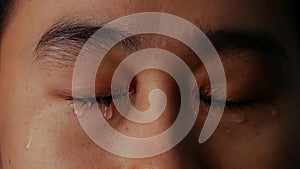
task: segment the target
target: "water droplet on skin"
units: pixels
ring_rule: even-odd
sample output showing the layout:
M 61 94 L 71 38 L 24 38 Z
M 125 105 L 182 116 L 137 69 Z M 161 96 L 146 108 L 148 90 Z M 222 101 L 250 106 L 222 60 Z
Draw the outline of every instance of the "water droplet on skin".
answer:
M 109 107 L 105 106 L 104 107 L 103 117 L 107 120 L 110 120 L 113 116 L 113 110 L 112 106 L 107 106 Z
M 196 111 L 196 105 L 197 104 L 193 103 L 192 104 L 191 110 L 193 111 L 195 116 L 197 116 L 198 115 L 198 111 Z
M 70 108 L 75 109 L 75 106 L 73 102 L 71 105 L 70 103 Z
M 75 109 L 74 113 L 79 117 L 80 117 L 86 113 L 90 107 L 89 108 L 89 104 L 82 104 L 79 108 Z
M 227 135 L 231 135 L 233 133 L 231 131 L 227 129 L 226 131 L 225 131 Z
M 31 146 L 32 137 L 30 136 L 26 145 L 26 150 L 29 150 Z
M 246 119 L 244 115 L 239 113 L 231 113 L 227 114 L 227 119 L 228 121 L 233 123 L 242 124 L 246 122 Z

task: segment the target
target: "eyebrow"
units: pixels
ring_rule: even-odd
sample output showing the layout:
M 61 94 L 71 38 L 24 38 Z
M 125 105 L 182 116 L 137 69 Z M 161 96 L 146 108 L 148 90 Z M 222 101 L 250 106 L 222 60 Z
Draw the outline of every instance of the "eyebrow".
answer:
M 42 60 L 47 66 L 66 67 L 67 65 L 71 66 L 74 61 L 77 57 L 81 48 L 87 40 L 89 40 L 95 32 L 103 27 L 103 25 L 97 26 L 87 23 L 79 23 L 70 21 L 67 21 L 54 25 L 51 29 L 45 33 L 39 41 L 35 49 L 36 57 L 35 61 Z M 225 30 L 209 30 L 205 32 L 208 37 L 218 52 L 220 53 L 236 51 L 242 52 L 247 51 L 256 51 L 265 54 L 283 58 L 287 60 L 285 49 L 282 46 L 272 35 L 265 31 L 252 31 L 223 29 Z M 96 39 L 96 41 L 100 39 L 102 44 L 109 43 L 110 40 L 119 39 L 123 37 L 124 35 L 122 30 L 117 28 L 106 28 L 105 32 L 105 36 Z M 127 38 L 118 44 L 122 49 L 129 51 L 137 50 L 142 48 L 142 43 L 139 38 L 135 38 L 135 37 Z
M 239 51 L 248 50 L 257 51 L 262 53 L 271 55 L 278 56 L 286 60 L 288 60 L 288 58 L 286 54 L 286 51 L 280 43 L 269 33 L 265 31 L 255 31 L 233 30 L 219 30 L 221 31 L 217 31 L 209 32 L 207 33 L 210 40 L 218 52 L 222 52 Z
M 95 40 L 95 45 L 101 44 L 102 47 L 105 47 L 109 45 L 111 41 L 114 41 L 120 39 L 125 39 L 116 45 L 123 50 L 130 51 L 137 50 L 141 48 L 141 44 L 139 39 L 135 37 L 125 38 L 125 32 L 118 28 L 103 28 L 103 25 L 97 26 L 87 23 L 78 23 L 70 21 L 65 21 L 54 25 L 51 29 L 46 32 L 38 42 L 34 52 L 36 56 L 34 62 L 40 61 L 48 66 L 64 67 L 68 66 L 72 66 L 75 59 L 77 59 L 80 50 L 83 46 L 91 37 L 94 42 Z M 95 38 L 93 35 L 100 29 L 103 29 L 104 34 L 101 34 L 100 38 L 98 34 Z M 99 48 L 99 45 L 94 47 Z

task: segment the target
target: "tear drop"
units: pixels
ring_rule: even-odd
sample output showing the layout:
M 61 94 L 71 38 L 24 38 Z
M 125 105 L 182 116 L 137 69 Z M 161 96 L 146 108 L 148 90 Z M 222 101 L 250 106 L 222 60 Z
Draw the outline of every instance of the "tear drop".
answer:
M 31 146 L 32 138 L 33 137 L 29 136 L 28 141 L 25 147 L 27 151 L 28 150 L 29 150 Z
M 74 109 L 74 113 L 79 117 L 80 117 L 85 114 L 88 110 L 89 108 L 89 104 L 83 104 L 77 108 L 76 109 L 74 103 L 73 105 Z
M 112 119 L 113 115 L 113 110 L 112 106 L 107 106 L 109 107 L 105 106 L 104 107 L 103 117 L 107 120 L 108 120 Z
M 245 123 L 246 121 L 245 115 L 241 113 L 242 114 L 238 113 L 229 113 L 227 116 L 227 120 L 230 122 L 234 123 L 241 124 Z
M 227 131 L 225 131 L 227 135 L 231 135 L 232 134 L 231 130 L 227 129 L 225 130 Z
M 73 102 L 71 105 L 70 103 L 70 108 L 73 109 L 75 109 L 75 106 Z

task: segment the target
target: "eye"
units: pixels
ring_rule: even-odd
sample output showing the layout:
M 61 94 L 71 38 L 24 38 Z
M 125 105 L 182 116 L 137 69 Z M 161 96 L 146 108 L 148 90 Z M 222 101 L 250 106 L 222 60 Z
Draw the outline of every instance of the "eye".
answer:
M 72 100 L 71 101 L 73 106 L 75 102 L 76 103 L 79 105 L 79 108 L 75 110 L 75 113 L 79 116 L 83 115 L 86 111 L 97 105 L 103 113 L 104 117 L 110 119 L 112 113 L 109 111 L 113 111 L 113 100 L 117 99 L 121 99 L 121 98 L 130 94 L 132 92 L 119 92 L 117 93 L 108 95 L 98 96 L 94 98 L 95 97 L 81 97 L 83 98 L 77 97 L 72 97 L 72 98 L 68 100 Z
M 205 104 L 209 106 L 210 106 L 212 101 L 217 102 L 225 102 L 225 109 L 240 109 L 248 107 L 254 103 L 253 101 L 240 101 L 226 100 L 228 99 L 224 100 L 212 100 L 211 97 L 207 96 L 201 96 L 201 101 Z
M 73 96 L 72 101 L 77 102 L 79 102 L 81 107 L 88 105 L 88 107 L 92 107 L 95 103 L 97 103 L 101 105 L 103 104 L 104 105 L 108 107 L 111 104 L 113 97 L 114 96 L 111 95 L 107 96 L 102 96 L 94 98 L 93 97 L 87 98 L 74 98 Z
M 242 98 L 233 97 L 229 92 L 228 98 L 221 100 L 223 99 L 218 99 L 212 100 L 210 93 L 211 92 L 206 91 L 204 92 L 200 92 L 200 100 L 199 100 L 201 104 L 203 109 L 201 109 L 205 114 L 207 113 L 212 105 L 212 101 L 213 101 L 217 103 L 224 103 L 225 101 L 224 113 L 222 119 L 226 120 L 225 121 L 237 124 L 242 124 L 246 122 L 247 120 L 247 114 L 258 108 L 257 106 L 259 102 L 259 100 L 241 99 Z
M 207 106 L 211 106 L 211 102 L 213 101 L 217 103 L 220 102 L 224 103 L 225 101 L 225 110 L 239 110 L 245 108 L 247 108 L 255 103 L 255 101 L 247 100 L 230 99 L 230 97 L 224 100 L 220 99 L 218 99 L 212 100 L 209 89 L 207 92 L 207 90 L 205 91 L 200 91 L 200 102 Z

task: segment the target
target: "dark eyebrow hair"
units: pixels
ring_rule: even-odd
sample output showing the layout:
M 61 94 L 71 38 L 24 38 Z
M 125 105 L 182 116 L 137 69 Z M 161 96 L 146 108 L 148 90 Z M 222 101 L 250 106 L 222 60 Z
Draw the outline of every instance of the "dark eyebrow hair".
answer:
M 37 51 L 48 45 L 54 45 L 55 43 L 59 43 L 64 40 L 67 40 L 77 42 L 81 42 L 83 43 L 94 34 L 97 30 L 101 28 L 103 26 L 93 26 L 85 25 L 81 23 L 64 22 L 56 25 L 43 35 L 43 36 L 40 40 L 35 50 L 36 51 Z
M 269 33 L 265 31 L 254 31 L 234 30 L 220 30 L 222 31 L 207 32 L 208 36 L 210 40 L 211 41 L 218 52 L 228 52 L 236 50 L 252 50 L 264 53 L 265 54 L 270 54 L 278 56 L 287 60 L 286 52 L 282 45 Z
M 87 22 L 82 22 L 64 21 L 62 22 L 54 25 L 50 30 L 45 33 L 39 41 L 35 51 L 37 51 L 43 48 L 43 47 L 52 45 L 64 40 L 68 40 L 68 41 L 84 43 L 97 31 L 103 27 L 103 25 L 98 26 L 94 26 L 94 25 Z M 123 38 L 127 32 L 125 32 L 119 28 L 109 28 L 105 28 L 106 37 L 101 37 L 104 38 Z M 127 39 L 119 45 L 121 45 L 125 48 L 130 48 L 134 47 L 138 48 L 139 46 L 138 41 L 134 41 L 131 39 Z
M 104 47 L 109 44 L 110 41 L 117 39 L 123 39 L 125 36 L 125 32 L 118 28 L 103 28 L 102 24 L 101 26 L 96 26 L 87 22 L 82 22 L 64 21 L 54 25 L 50 30 L 46 32 L 38 42 L 34 52 L 36 56 L 34 62 L 41 60 L 45 63 L 49 65 L 61 67 L 70 66 L 72 67 L 72 63 L 77 57 L 81 48 L 83 47 L 84 43 L 88 40 L 100 29 L 104 30 L 105 34 L 100 37 L 94 37 L 95 45 L 100 44 Z M 134 37 L 130 37 L 120 42 L 118 45 L 121 49 L 130 51 L 141 48 L 141 44 L 138 39 Z M 100 46 L 96 46 L 97 48 Z M 69 64 L 65 62 L 71 63 Z
M 43 60 L 43 64 L 49 66 L 64 67 L 69 66 L 73 67 L 74 60 L 76 59 L 83 44 L 98 30 L 103 26 L 95 26 L 87 22 L 81 22 L 81 23 L 69 21 L 64 21 L 54 26 L 42 36 L 35 49 L 35 52 L 37 56 L 35 60 Z M 275 39 L 272 35 L 265 31 L 255 31 L 235 30 L 225 29 L 223 30 L 212 30 L 206 31 L 206 34 L 219 53 L 237 51 L 243 52 L 244 51 L 256 51 L 265 54 L 282 57 L 286 59 L 286 53 L 283 47 Z M 97 37 L 96 41 L 102 41 L 96 44 L 104 44 L 116 38 L 120 39 L 124 35 L 120 29 L 116 28 L 106 28 L 104 37 Z M 119 44 L 123 49 L 131 51 L 143 48 L 140 40 L 134 36 L 132 38 L 128 38 L 124 40 Z

